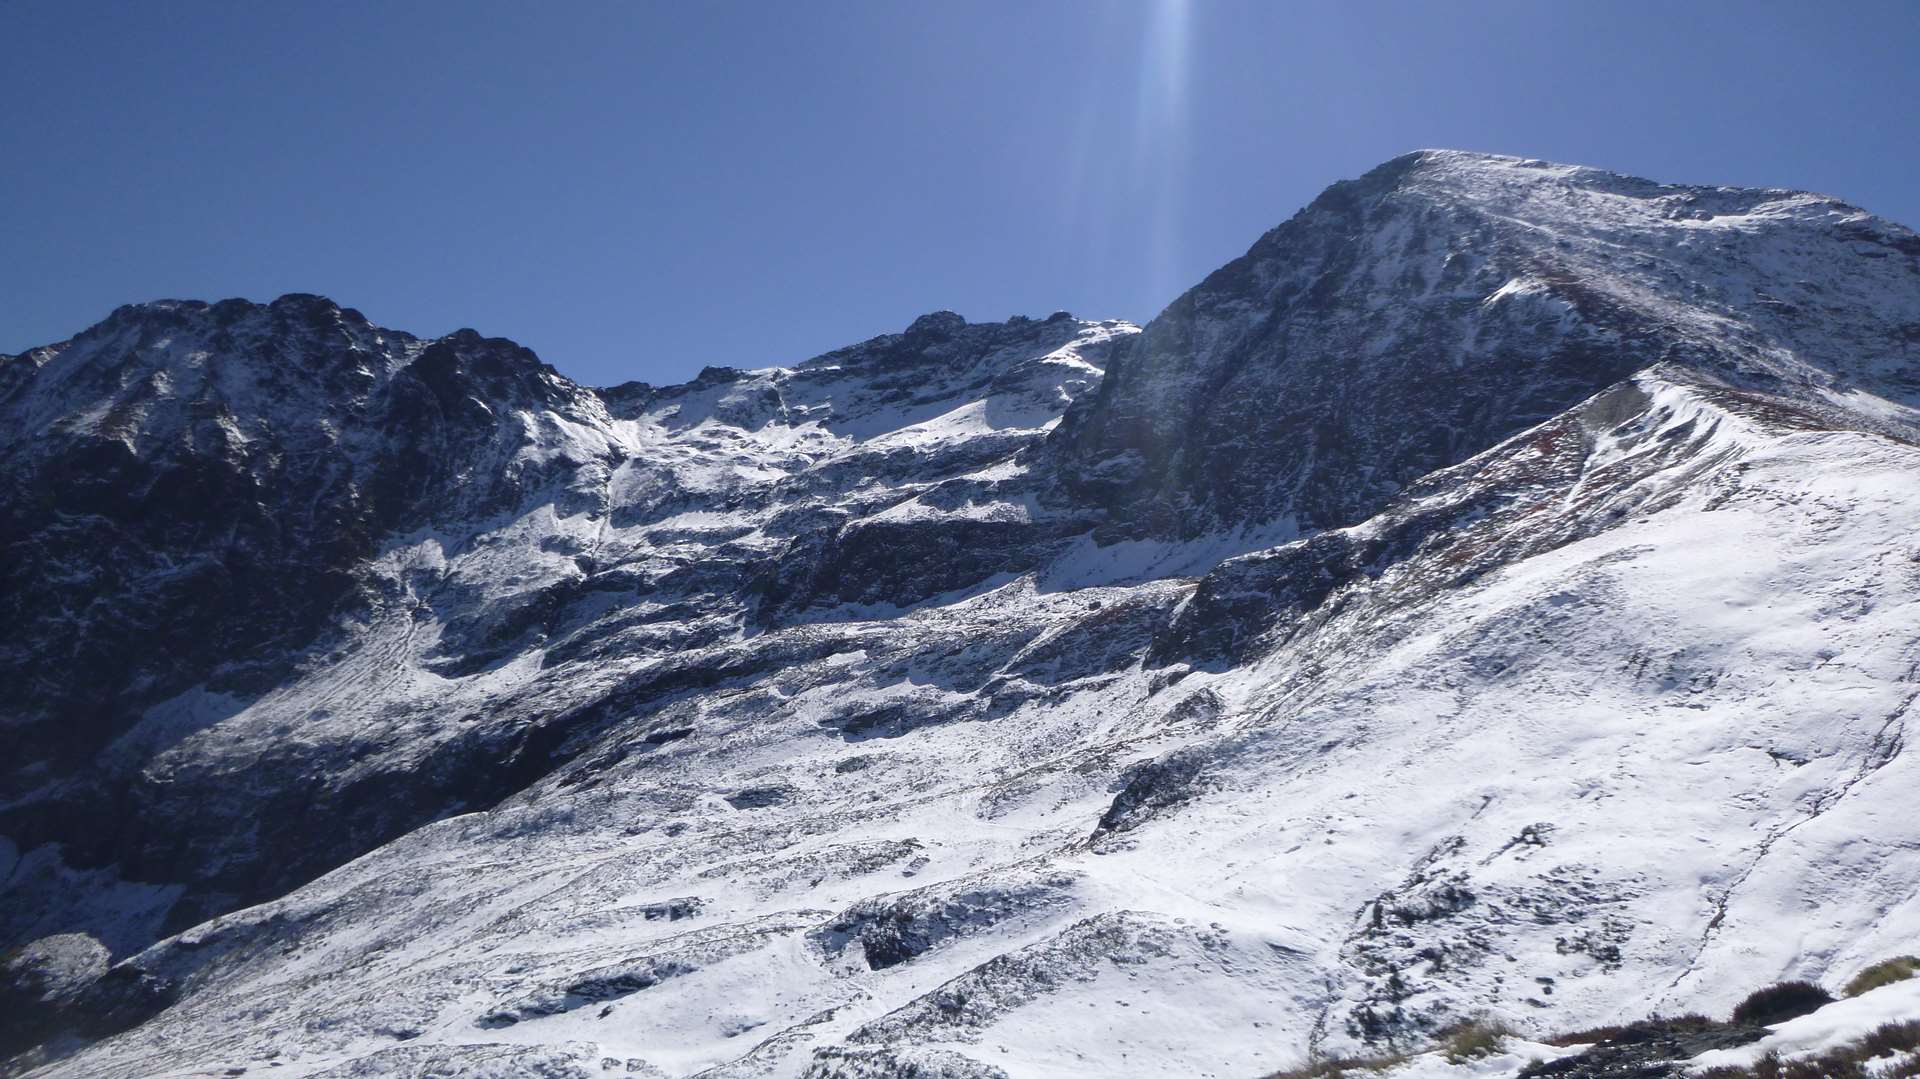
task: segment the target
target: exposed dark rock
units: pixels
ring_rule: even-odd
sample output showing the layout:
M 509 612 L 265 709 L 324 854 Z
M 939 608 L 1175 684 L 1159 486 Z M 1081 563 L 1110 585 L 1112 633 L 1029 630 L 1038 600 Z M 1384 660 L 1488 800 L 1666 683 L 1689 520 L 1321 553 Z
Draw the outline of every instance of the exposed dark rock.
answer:
M 1204 771 L 1211 751 L 1196 749 L 1188 749 L 1132 765 L 1118 780 L 1118 791 L 1109 807 L 1101 816 L 1092 834 L 1094 840 L 1134 828 L 1157 815 L 1189 800 L 1201 792 Z
M 836 955 L 857 942 L 868 969 L 879 970 L 905 963 L 951 940 L 985 930 L 1003 921 L 1060 906 L 1075 879 L 1068 874 L 1054 874 L 1025 879 L 962 881 L 891 896 L 876 897 L 851 907 L 812 935 L 825 952 Z

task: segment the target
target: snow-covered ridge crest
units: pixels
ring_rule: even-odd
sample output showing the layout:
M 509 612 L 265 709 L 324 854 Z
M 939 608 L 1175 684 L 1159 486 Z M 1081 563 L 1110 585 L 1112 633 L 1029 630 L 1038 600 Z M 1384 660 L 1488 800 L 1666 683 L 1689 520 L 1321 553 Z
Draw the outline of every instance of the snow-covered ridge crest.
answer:
M 683 386 L 577 387 L 517 345 L 467 332 L 428 342 L 361 325 L 327 301 L 126 309 L 109 328 L 0 364 L 0 410 L 40 425 L 5 449 L 4 542 L 18 554 L 0 653 L 37 712 L 4 717 L 15 770 L 0 778 L 0 932 L 28 947 L 0 981 L 8 1051 L 48 1075 L 143 1075 L 212 1067 L 340 1076 L 401 1072 L 787 1076 L 1259 1074 L 1306 1058 L 1412 1047 L 1482 1012 L 1536 1036 L 1667 1009 L 1723 1012 L 1744 989 L 1778 976 L 1845 977 L 1920 933 L 1914 866 L 1905 725 L 1920 685 L 1920 470 L 1912 423 L 1920 252 L 1905 231 L 1813 195 L 1669 185 L 1518 159 L 1426 152 L 1337 186 L 1142 329 L 1063 316 L 974 325 L 949 312 L 813 360 L 749 371 L 713 368 Z

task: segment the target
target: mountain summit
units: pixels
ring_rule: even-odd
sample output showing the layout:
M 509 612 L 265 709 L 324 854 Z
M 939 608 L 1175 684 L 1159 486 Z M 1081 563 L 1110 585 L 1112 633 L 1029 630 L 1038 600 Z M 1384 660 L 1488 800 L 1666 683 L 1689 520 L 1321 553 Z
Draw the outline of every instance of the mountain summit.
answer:
M 1808 192 L 1678 186 L 1518 158 L 1422 150 L 1333 187 L 1142 327 L 1065 315 L 974 324 L 951 312 L 789 367 L 708 370 L 682 386 L 580 387 L 516 344 L 467 330 L 424 341 L 318 297 L 131 305 L 69 341 L 0 359 L 0 676 L 0 1050 L 20 1074 L 94 1076 L 242 1069 L 290 1075 L 477 1074 L 835 1077 L 1258 1074 L 1319 1057 L 1418 1047 L 1477 1015 L 1538 1035 L 1682 1009 L 1724 1013 L 1751 986 L 1788 976 L 1840 982 L 1920 935 L 1920 833 L 1904 736 L 1920 680 L 1920 236 Z
M 1122 528 L 1186 537 L 1233 526 L 1291 521 L 1304 531 L 1357 523 L 1407 483 L 1475 453 L 1656 362 L 1684 367 L 1716 382 L 1840 401 L 1855 388 L 1899 403 L 1907 433 L 1920 385 L 1913 345 L 1920 329 L 1911 265 L 1920 237 L 1835 200 L 1802 192 L 1672 186 L 1587 168 L 1449 151 L 1421 151 L 1339 184 L 1175 302 L 1133 343 L 1092 408 L 1069 419 L 1068 477 L 1078 491 L 1122 501 Z

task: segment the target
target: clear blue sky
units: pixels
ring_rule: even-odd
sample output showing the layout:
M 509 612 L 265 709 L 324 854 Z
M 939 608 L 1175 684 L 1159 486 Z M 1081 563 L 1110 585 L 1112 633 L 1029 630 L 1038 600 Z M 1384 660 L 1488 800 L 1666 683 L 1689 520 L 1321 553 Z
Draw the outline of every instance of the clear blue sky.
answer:
M 1448 146 L 1595 164 L 1666 180 L 1811 187 L 1920 226 L 1920 3 L 1280 3 L 1026 0 L 1018 3 L 822 2 L 419 3 L 0 0 L 0 353 L 65 338 L 125 301 L 323 292 L 385 324 L 432 336 L 464 325 L 517 339 L 582 381 L 681 380 L 705 364 L 787 364 L 949 307 L 977 320 L 1053 311 L 1143 320 L 1331 183 L 1414 147 Z

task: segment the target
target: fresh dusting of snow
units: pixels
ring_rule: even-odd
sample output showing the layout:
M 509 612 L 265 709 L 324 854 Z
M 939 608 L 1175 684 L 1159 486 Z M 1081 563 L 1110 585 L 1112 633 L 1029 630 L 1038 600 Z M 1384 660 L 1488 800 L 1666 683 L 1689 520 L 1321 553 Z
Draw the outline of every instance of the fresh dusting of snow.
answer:
M 1725 1012 L 1757 984 L 1855 971 L 1920 937 L 1920 823 L 1907 808 L 1920 766 L 1904 748 L 1920 681 L 1920 473 L 1908 324 L 1920 305 L 1885 259 L 1912 235 L 1806 193 L 1677 188 L 1546 162 L 1430 152 L 1341 190 L 1149 330 L 1065 318 L 977 326 L 949 314 L 797 366 L 705 373 L 689 385 L 584 391 L 548 374 L 488 401 L 460 480 L 430 515 L 378 536 L 354 579 L 365 600 L 265 690 L 199 685 L 159 697 L 114 744 L 112 761 L 156 807 L 219 823 L 208 880 L 285 841 L 263 804 L 360 824 L 371 837 L 265 901 L 162 928 L 175 892 L 0 844 L 0 865 L 38 901 L 77 894 L 128 928 L 98 946 L 163 1000 L 130 1029 L 44 1063 L 44 1076 L 494 1074 L 694 1076 L 1254 1076 L 1319 1058 L 1427 1048 L 1441 1030 L 1483 1016 L 1520 1032 L 1477 1061 L 1419 1050 L 1392 1076 L 1496 1076 L 1565 1052 L 1530 1039 L 1659 1011 Z M 130 341 L 81 340 L 44 365 L 8 415 L 149 448 L 196 429 L 180 397 L 219 388 L 223 453 L 258 454 L 290 437 L 255 419 L 271 380 L 181 328 L 108 370 Z M 305 451 L 371 468 L 390 436 L 343 403 L 447 358 L 448 345 L 376 333 L 316 311 L 355 344 L 332 392 L 314 389 Z M 1915 999 L 1891 986 L 1775 1030 L 1783 1051 L 1804 1052 Z M 1318 264 L 1288 258 L 1296 240 L 1355 256 L 1354 289 L 1310 310 Z M 81 979 L 98 955 L 55 917 L 30 932 Z M 1320 223 L 1347 197 L 1385 208 L 1356 236 Z M 1425 411 L 1374 416 L 1351 384 Z M 86 363 L 110 372 L 87 394 L 61 388 Z M 275 336 L 244 318 L 233 333 L 270 352 Z M 24 800 L 59 797 L 64 779 L 43 777 Z M 461 364 L 498 358 L 463 338 Z
M 223 972 L 151 1028 L 193 1034 L 196 1051 L 241 1063 L 273 1050 L 285 1074 L 312 1074 L 392 1045 L 582 1047 L 579 1060 L 641 1061 L 669 1075 L 753 1067 L 798 1074 L 815 1047 L 841 1046 L 823 1059 L 942 1052 L 1025 1075 L 1252 1074 L 1297 1062 L 1304 1047 L 1361 1052 L 1356 1016 L 1389 1009 L 1385 971 L 1398 972 L 1398 1006 L 1454 1019 L 1487 1010 L 1535 1034 L 1670 1007 L 1728 1008 L 1760 972 L 1818 974 L 1895 952 L 1920 929 L 1912 898 L 1834 903 L 1834 890 L 1909 880 L 1879 860 L 1920 840 L 1894 792 L 1916 781 L 1907 759 L 1886 751 L 1907 717 L 1920 575 L 1913 572 L 1917 451 L 1875 435 L 1766 431 L 1653 379 L 1637 447 L 1596 443 L 1588 474 L 1553 489 L 1518 488 L 1540 530 L 1556 516 L 1636 506 L 1617 525 L 1443 593 L 1424 590 L 1425 558 L 1356 582 L 1310 641 L 1238 669 L 1167 676 L 1141 666 L 1063 686 L 992 723 L 925 726 L 910 738 L 833 736 L 848 715 L 937 713 L 967 702 L 945 669 L 1029 666 L 994 638 L 1020 625 L 1066 626 L 1191 587 L 1177 583 L 1059 591 L 1010 586 L 871 630 L 921 643 L 841 653 L 815 674 L 749 683 L 739 710 L 722 699 L 693 702 L 688 738 L 602 772 L 599 751 L 506 805 L 424 828 L 280 901 L 214 921 L 164 952 Z M 1199 762 L 1193 784 L 1138 826 L 1087 839 L 1130 768 L 1187 753 Z M 900 910 L 946 925 L 911 961 L 878 967 L 859 940 Z M 155 1059 L 156 1043 L 140 1035 L 102 1044 L 74 1064 L 93 1074 Z M 1526 433 L 1464 468 L 1538 467 Z M 296 952 L 225 949 L 282 925 L 299 925 Z M 1423 1057 L 1408 1074 L 1498 1074 Z M 338 971 L 393 989 L 343 995 Z M 886 912 L 876 924 L 848 918 L 865 901 Z M 1679 432 L 1687 451 L 1648 461 Z M 924 658 L 953 647 L 955 668 Z

